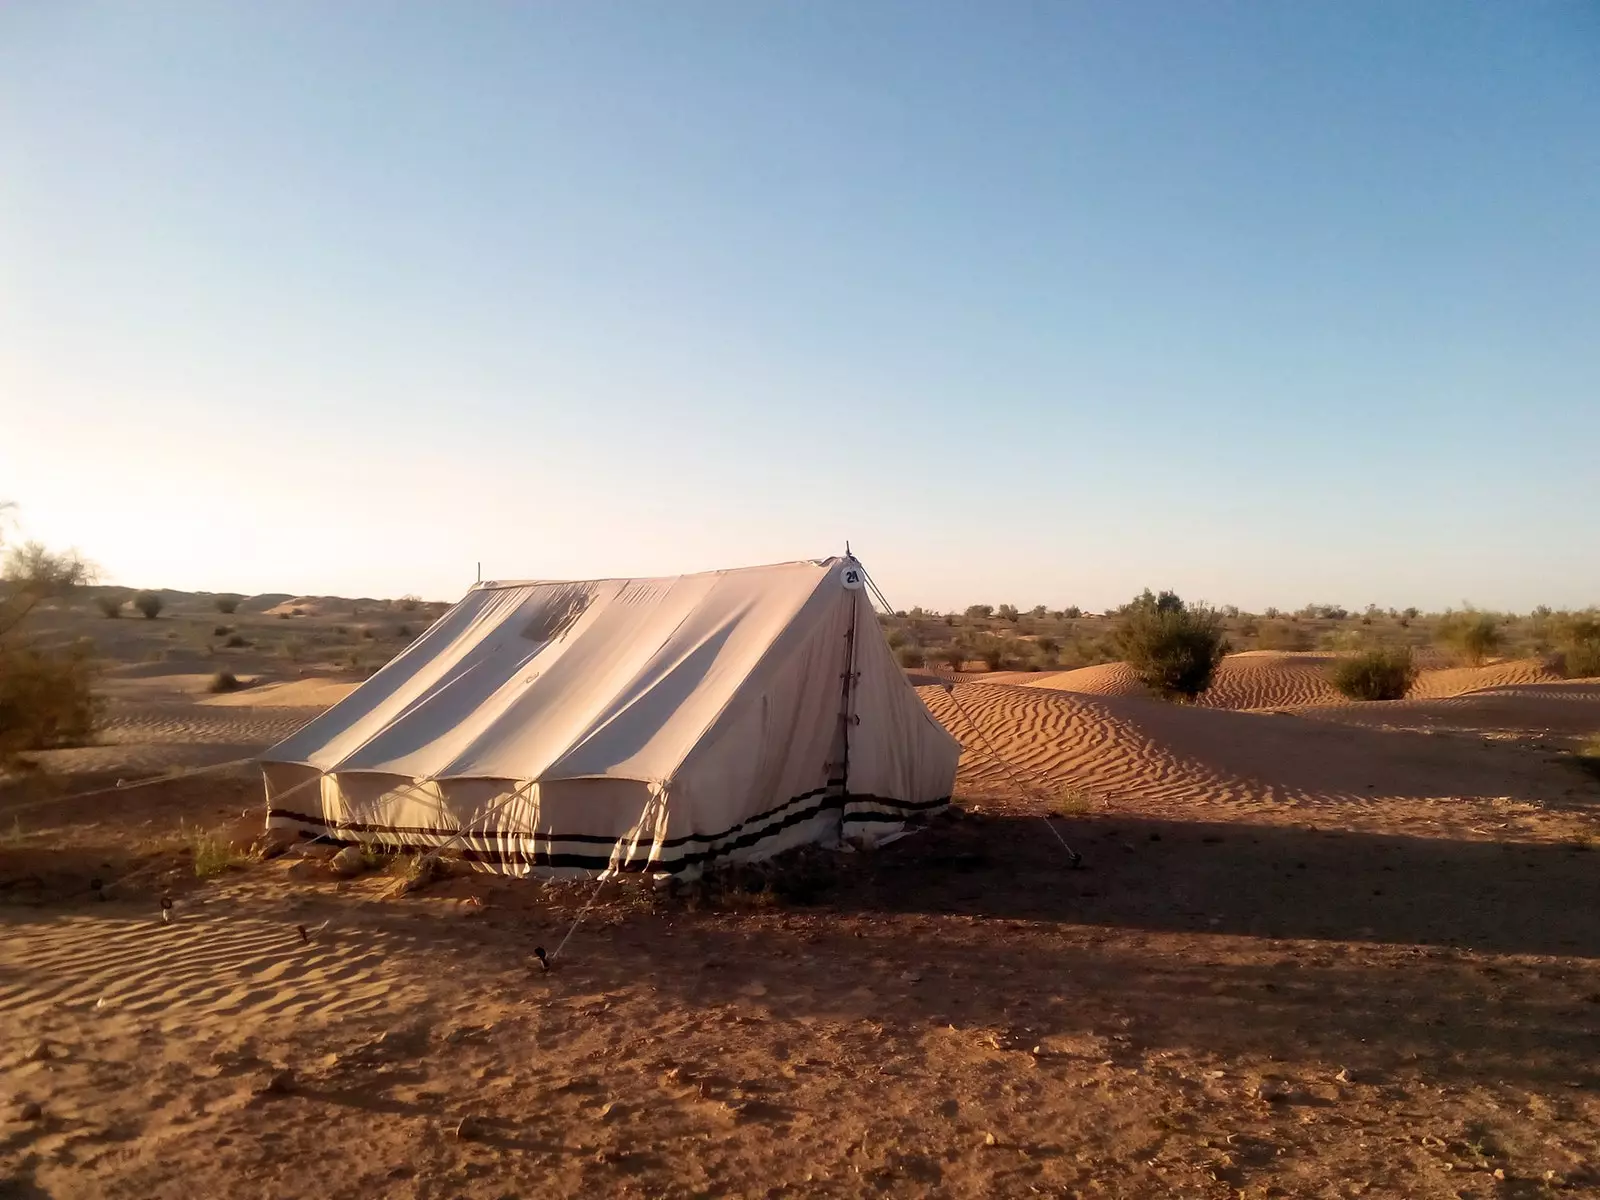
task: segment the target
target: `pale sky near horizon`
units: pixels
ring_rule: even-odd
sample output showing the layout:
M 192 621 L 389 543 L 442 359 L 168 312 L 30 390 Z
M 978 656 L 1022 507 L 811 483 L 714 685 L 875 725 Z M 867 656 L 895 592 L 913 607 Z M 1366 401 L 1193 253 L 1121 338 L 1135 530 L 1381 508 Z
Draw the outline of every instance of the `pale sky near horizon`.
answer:
M 660 574 L 837 553 L 848 537 L 895 605 L 1113 605 L 1147 586 L 1245 607 L 1600 604 L 1600 6 L 1572 3 L 822 3 L 689 0 L 675 4 L 86 3 L 19 0 L 0 9 L 0 499 L 17 500 L 23 533 L 83 551 L 128 586 L 455 598 L 480 559 L 489 578 Z

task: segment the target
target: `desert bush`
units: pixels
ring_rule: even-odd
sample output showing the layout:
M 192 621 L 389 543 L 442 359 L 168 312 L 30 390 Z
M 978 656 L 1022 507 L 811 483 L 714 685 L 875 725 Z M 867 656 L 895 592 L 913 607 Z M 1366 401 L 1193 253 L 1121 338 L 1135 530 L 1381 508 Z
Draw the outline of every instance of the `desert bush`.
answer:
M 1083 611 L 1080 606 L 1072 605 L 1063 609 L 1060 614 L 1063 619 L 1080 619 L 1083 615 Z
M 149 591 L 141 591 L 133 599 L 134 605 L 146 619 L 156 619 L 165 606 L 165 600 L 159 592 Z
M 394 634 L 397 639 L 410 640 L 413 636 L 413 632 L 410 626 L 406 624 L 402 624 L 395 627 Z
M 978 619 L 986 619 L 995 615 L 993 606 L 986 604 L 975 604 L 968 607 L 964 614 L 967 618 Z
M 226 669 L 215 672 L 209 684 L 207 690 L 212 693 L 221 693 L 237 690 L 241 685 L 237 677 Z
M 1036 620 L 1048 617 L 1048 610 L 1045 605 L 1039 604 L 1030 609 L 1028 615 Z
M 117 595 L 101 595 L 95 599 L 96 606 L 105 618 L 116 619 L 120 617 L 125 602 L 124 597 Z
M 900 665 L 906 668 L 917 668 L 925 665 L 925 655 L 921 649 L 913 646 L 903 646 L 898 651 L 897 657 Z
M 242 598 L 236 595 L 219 595 L 214 598 L 214 604 L 218 612 L 224 614 L 232 614 L 236 612 Z
M 197 829 L 192 830 L 180 825 L 180 831 L 187 843 L 195 874 L 198 878 L 208 878 L 232 869 L 245 866 L 250 862 L 249 856 L 242 852 L 221 833 Z
M 1122 609 L 1114 637 L 1118 649 L 1143 683 L 1165 699 L 1193 699 L 1209 688 L 1218 664 L 1228 651 L 1220 615 L 1207 607 L 1186 605 L 1174 592 L 1164 592 L 1157 597 L 1148 590 Z
M 224 637 L 233 632 L 233 627 L 226 625 L 218 625 L 213 628 L 213 636 L 218 637 Z
M 250 643 L 239 634 L 235 633 L 228 636 L 224 644 L 228 648 L 240 648 L 247 647 Z
M 411 612 L 416 611 L 421 604 L 420 598 L 414 594 L 407 594 L 399 599 L 397 605 L 403 612 Z
M 31 646 L 0 646 L 0 761 L 19 752 L 85 744 L 93 733 L 99 706 L 92 690 L 94 667 L 86 644 L 81 643 L 68 652 L 47 652 Z
M 894 628 L 888 631 L 886 635 L 887 643 L 891 649 L 899 649 L 908 643 L 909 637 L 903 629 Z
M 287 611 L 281 611 L 276 614 L 279 619 L 286 620 L 291 619 L 291 613 Z
M 1493 614 L 1469 609 L 1461 612 L 1446 614 L 1437 627 L 1436 638 L 1442 644 L 1456 651 L 1468 665 L 1479 666 L 1503 645 L 1504 637 L 1497 620 Z
M 1050 636 L 1041 636 L 1036 639 L 1035 644 L 1040 652 L 1045 655 L 1053 655 L 1060 649 L 1060 640 Z
M 998 618 L 1002 620 L 1014 623 L 1019 619 L 1020 613 L 1017 606 L 1009 604 L 1001 604 L 996 611 Z
M 1417 673 L 1409 647 L 1372 649 L 1336 662 L 1330 671 L 1331 682 L 1341 694 L 1351 699 L 1366 701 L 1396 700 L 1404 698 L 1414 682 Z
M 1582 613 L 1567 617 L 1559 623 L 1557 636 L 1558 669 L 1566 678 L 1586 678 L 1600 675 L 1600 614 Z
M 950 644 L 939 651 L 939 657 L 952 670 L 958 671 L 963 668 L 967 660 L 968 656 L 966 647 L 959 644 Z

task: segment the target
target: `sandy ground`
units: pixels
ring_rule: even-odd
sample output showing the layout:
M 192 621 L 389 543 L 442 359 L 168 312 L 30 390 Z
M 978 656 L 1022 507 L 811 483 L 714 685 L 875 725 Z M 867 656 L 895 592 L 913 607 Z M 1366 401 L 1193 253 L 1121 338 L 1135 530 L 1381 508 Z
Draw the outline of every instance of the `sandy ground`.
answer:
M 271 862 L 196 880 L 179 823 L 239 830 L 256 824 L 256 784 L 244 770 L 74 800 L 62 794 L 160 765 L 256 751 L 336 696 L 312 679 L 210 699 L 174 677 L 117 696 L 107 745 L 55 756 L 54 775 L 0 787 L 0 923 L 0 1197 L 999 1196 L 1525 1196 L 1600 1195 L 1600 785 L 1567 759 L 1574 740 L 1600 730 L 1600 682 L 1553 683 L 1502 663 L 1387 705 L 1328 704 L 1304 655 L 1230 658 L 1212 706 L 1170 707 L 1119 686 L 1115 667 L 921 692 L 966 746 L 955 813 L 879 852 L 813 856 L 805 896 L 752 892 L 670 899 L 611 884 L 547 974 L 531 951 L 557 946 L 592 893 L 590 886 L 460 877 L 400 900 L 385 875 L 336 882 L 315 864 Z M 1073 871 L 1059 837 L 1085 857 Z

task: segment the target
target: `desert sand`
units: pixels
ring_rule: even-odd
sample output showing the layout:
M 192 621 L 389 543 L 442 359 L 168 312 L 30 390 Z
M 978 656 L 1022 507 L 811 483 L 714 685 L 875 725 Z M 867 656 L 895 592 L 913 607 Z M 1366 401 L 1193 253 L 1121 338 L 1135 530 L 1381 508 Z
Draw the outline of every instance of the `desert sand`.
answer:
M 674 898 L 608 884 L 549 973 L 531 955 L 571 933 L 593 885 L 460 876 L 399 899 L 387 874 L 338 881 L 319 862 L 288 857 L 196 878 L 188 833 L 201 826 L 245 843 L 261 818 L 255 781 L 245 767 L 76 800 L 72 793 L 143 773 L 243 760 L 335 700 L 353 681 L 293 677 L 214 697 L 180 673 L 135 669 L 111 681 L 105 744 L 47 755 L 49 773 L 0 787 L 0 922 L 1 1195 L 69 1197 L 938 1196 L 1514 1196 L 1600 1194 L 1600 783 L 1573 767 L 1570 747 L 1600 728 L 1600 681 L 1553 682 L 1527 662 L 1429 670 L 1408 700 L 1356 706 L 1329 692 L 1316 654 L 1233 656 L 1202 705 L 1173 707 L 1143 695 L 1120 666 L 939 684 L 931 672 L 912 677 L 932 711 L 967 745 L 952 813 L 876 852 L 812 854 L 804 895 L 766 889 Z

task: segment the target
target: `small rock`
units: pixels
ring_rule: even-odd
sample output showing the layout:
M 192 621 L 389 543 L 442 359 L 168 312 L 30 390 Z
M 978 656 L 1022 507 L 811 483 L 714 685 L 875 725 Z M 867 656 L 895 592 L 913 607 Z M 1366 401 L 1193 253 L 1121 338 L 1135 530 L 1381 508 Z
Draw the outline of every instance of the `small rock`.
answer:
M 1295 1098 L 1295 1090 L 1286 1084 L 1272 1081 L 1266 1081 L 1259 1085 L 1256 1091 L 1257 1098 L 1270 1103 L 1288 1103 Z
M 53 1057 L 48 1042 L 40 1040 L 25 1054 L 25 1061 L 32 1062 L 48 1061 Z
M 351 845 L 339 850 L 329 861 L 329 865 L 336 873 L 347 878 L 363 874 L 369 867 L 363 847 Z
M 1507 1178 L 1505 1170 L 1502 1168 L 1496 1168 L 1493 1172 L 1493 1177 L 1497 1180 L 1503 1181 Z
M 43 1116 L 42 1106 L 36 1102 L 25 1102 L 18 1107 L 17 1114 L 17 1119 L 23 1121 L 40 1121 Z
M 324 873 L 322 863 L 309 859 L 296 859 L 285 872 L 285 877 L 290 880 L 301 881 L 322 878 Z
M 984 1133 L 984 1145 L 987 1147 L 995 1147 L 998 1143 L 998 1138 L 991 1132 Z
M 1348 1068 L 1341 1068 L 1334 1077 L 1339 1083 L 1353 1083 L 1355 1078 L 1353 1072 Z
M 262 1085 L 258 1090 L 258 1094 L 271 1094 L 280 1095 L 292 1093 L 295 1089 L 296 1082 L 292 1070 L 285 1069 L 274 1072 Z
M 609 1121 L 620 1118 L 626 1114 L 626 1106 L 620 1102 L 612 1101 L 605 1104 L 598 1110 L 598 1119 L 603 1122 Z
M 462 1117 L 456 1128 L 455 1135 L 458 1140 L 470 1140 L 481 1138 L 487 1130 L 481 1118 L 471 1115 Z

